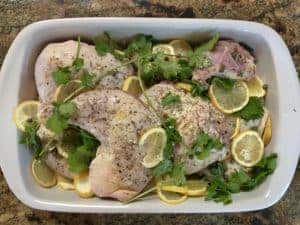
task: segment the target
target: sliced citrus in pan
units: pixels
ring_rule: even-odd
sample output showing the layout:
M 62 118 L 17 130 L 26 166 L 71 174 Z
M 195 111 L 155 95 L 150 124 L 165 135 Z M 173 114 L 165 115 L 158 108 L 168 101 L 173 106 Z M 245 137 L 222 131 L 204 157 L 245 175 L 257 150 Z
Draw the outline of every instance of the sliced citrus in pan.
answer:
M 163 158 L 163 151 L 167 141 L 166 131 L 162 128 L 151 128 L 145 133 L 144 133 L 140 139 L 139 144 L 140 147 L 146 154 L 143 160 L 142 164 L 147 168 L 151 168 L 157 165 Z
M 231 152 L 234 159 L 237 162 L 241 165 L 247 167 L 251 167 L 255 165 L 260 161 L 263 156 L 264 152 L 264 144 L 258 132 L 250 130 L 247 130 L 237 135 L 232 141 Z
M 50 169 L 45 163 L 44 161 L 35 159 L 32 162 L 31 166 L 32 174 L 36 182 L 43 187 L 49 188 L 55 185 L 57 181 L 57 178 L 55 172 Z
M 14 112 L 13 119 L 18 129 L 22 131 L 25 131 L 25 126 L 28 121 L 37 120 L 37 114 L 39 102 L 38 101 L 28 100 L 30 101 L 25 101 L 19 104 L 16 108 Z
M 233 86 L 234 87 L 230 90 L 226 90 L 220 87 L 215 83 L 214 82 L 210 85 L 209 90 L 209 96 L 211 101 L 213 105 L 221 111 L 228 114 L 236 112 L 240 110 L 246 106 L 249 100 L 249 93 L 247 85 L 244 81 L 236 81 Z

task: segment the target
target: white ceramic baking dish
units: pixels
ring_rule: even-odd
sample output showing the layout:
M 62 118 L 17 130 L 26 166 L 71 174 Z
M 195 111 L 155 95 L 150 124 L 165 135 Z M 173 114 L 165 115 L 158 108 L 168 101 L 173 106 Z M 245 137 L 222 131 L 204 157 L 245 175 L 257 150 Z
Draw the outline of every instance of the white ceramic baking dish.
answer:
M 281 198 L 287 189 L 293 177 L 298 160 L 300 145 L 300 90 L 299 83 L 291 57 L 286 46 L 278 34 L 270 28 L 264 25 L 252 22 L 225 20 L 201 19 L 170 19 L 136 18 L 76 18 L 74 19 L 61 19 L 38 22 L 30 25 L 22 30 L 11 45 L 3 64 L 0 77 L 0 137 L 1 141 L 0 158 L 1 167 L 10 189 L 22 202 L 31 207 L 45 210 L 73 212 L 98 213 L 203 213 L 238 212 L 262 209 L 271 206 Z M 23 100 L 35 98 L 36 92 L 33 80 L 33 69 L 36 58 L 41 49 L 48 43 L 61 40 L 74 39 L 79 36 L 87 40 L 104 31 L 109 31 L 113 38 L 120 39 L 139 33 L 151 34 L 158 39 L 184 38 L 195 41 L 195 37 L 204 37 L 208 31 L 219 31 L 222 37 L 244 42 L 252 48 L 258 61 L 258 72 L 268 85 L 267 107 L 271 110 L 273 121 L 273 138 L 271 144 L 267 147 L 266 152 L 277 152 L 279 156 L 278 166 L 275 172 L 263 184 L 253 191 L 233 195 L 233 203 L 226 206 L 199 198 L 191 198 L 179 205 L 167 205 L 161 202 L 155 197 L 151 197 L 146 200 L 124 205 L 120 202 L 95 198 L 87 199 L 80 199 L 75 192 L 61 191 L 55 188 L 51 189 L 45 189 L 40 187 L 33 181 L 29 167 L 32 156 L 24 146 L 17 144 L 20 135 L 12 121 L 12 115 L 14 107 Z

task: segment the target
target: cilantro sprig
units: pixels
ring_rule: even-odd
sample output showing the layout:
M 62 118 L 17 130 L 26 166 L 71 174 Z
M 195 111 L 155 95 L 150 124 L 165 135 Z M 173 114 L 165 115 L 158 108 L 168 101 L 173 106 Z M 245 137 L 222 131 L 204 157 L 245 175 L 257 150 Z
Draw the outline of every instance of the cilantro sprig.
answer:
M 236 116 L 240 117 L 245 120 L 247 121 L 262 118 L 264 114 L 264 112 L 263 103 L 261 99 L 257 97 L 250 97 L 249 100 L 248 104 L 241 110 L 233 114 Z
M 76 105 L 72 102 L 68 102 L 64 103 L 53 103 L 54 107 L 54 109 L 53 113 L 48 119 L 46 123 L 46 127 L 50 130 L 59 135 L 62 134 L 63 131 L 68 128 L 68 119 L 75 114 L 77 109 Z
M 250 172 L 246 172 L 245 170 L 241 169 L 234 172 L 228 179 L 225 175 L 225 171 L 226 169 L 224 163 L 217 163 L 210 168 L 210 174 L 205 177 L 209 182 L 206 200 L 212 200 L 218 202 L 223 202 L 223 204 L 228 204 L 232 202 L 231 193 L 237 193 L 243 191 L 248 191 L 252 190 L 261 184 L 269 175 L 273 173 L 276 168 L 277 162 L 277 154 L 274 153 L 270 155 L 263 158 L 257 165 L 252 168 Z
M 43 150 L 43 148 L 41 140 L 37 134 L 37 132 L 39 128 L 39 124 L 35 121 L 30 121 L 32 122 L 27 122 L 25 126 L 25 130 L 22 135 L 19 142 L 20 144 L 24 144 L 29 147 L 28 148 L 33 150 L 34 157 L 36 158 L 40 157 L 40 155 Z
M 181 100 L 180 95 L 174 94 L 170 92 L 169 92 L 164 96 L 163 97 L 161 101 L 162 106 L 165 107 L 167 106 L 176 104 L 181 103 Z
M 59 67 L 54 71 L 51 73 L 53 79 L 57 85 L 66 84 L 73 79 L 72 78 L 72 77 L 74 73 L 80 71 L 83 67 L 84 63 L 84 59 L 79 57 L 80 49 L 80 37 L 78 37 L 77 45 L 77 49 L 76 56 L 72 63 L 72 66 Z
M 223 146 L 223 144 L 216 138 L 209 135 L 203 131 L 199 133 L 197 137 L 193 142 L 191 151 L 189 153 L 190 156 L 194 156 L 195 155 L 198 159 L 202 160 L 208 157 L 213 149 L 217 149 L 218 150 L 222 148 Z
M 175 144 L 179 144 L 182 140 L 182 138 L 179 133 L 176 129 L 176 120 L 172 118 L 167 118 L 162 125 L 162 126 L 165 130 L 167 135 L 167 143 L 164 149 L 164 159 L 152 170 L 153 174 L 156 178 L 158 178 L 164 175 L 169 174 L 173 177 L 174 182 L 178 184 L 179 183 L 183 183 L 183 178 L 184 174 L 178 174 L 183 172 L 184 170 L 183 165 L 178 162 L 174 163 L 173 160 L 173 149 L 175 145 Z M 175 168 L 175 172 L 173 172 L 174 170 Z
M 100 143 L 97 139 L 87 132 L 78 127 L 72 126 L 72 130 L 74 127 L 77 132 L 76 136 L 77 140 L 76 141 L 76 145 L 69 153 L 68 159 L 67 160 L 69 167 L 69 169 L 73 172 L 79 173 L 85 170 L 87 170 L 90 164 L 91 160 L 95 157 L 97 148 L 100 144 Z

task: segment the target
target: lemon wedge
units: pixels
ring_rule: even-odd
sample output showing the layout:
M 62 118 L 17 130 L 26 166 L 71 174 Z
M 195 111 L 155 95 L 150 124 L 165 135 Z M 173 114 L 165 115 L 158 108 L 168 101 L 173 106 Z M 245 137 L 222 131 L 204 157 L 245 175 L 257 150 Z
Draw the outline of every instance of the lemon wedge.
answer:
M 251 167 L 255 165 L 260 161 L 263 156 L 264 152 L 264 144 L 258 132 L 250 130 L 247 130 L 237 135 L 232 141 L 231 148 L 231 152 L 234 159 L 237 162 L 241 165 L 247 167 Z
M 161 52 L 167 55 L 175 55 L 174 49 L 173 46 L 172 46 L 168 44 L 159 44 L 155 45 L 152 49 L 153 54 L 154 53 L 158 53 Z
M 28 100 L 30 101 L 25 101 L 19 104 L 16 108 L 13 115 L 13 119 L 18 129 L 24 132 L 25 130 L 25 126 L 28 121 L 37 120 L 37 115 L 39 103 L 38 101 Z
M 263 87 L 264 86 L 264 82 L 257 76 L 254 77 L 250 80 L 247 82 L 247 84 L 249 91 L 249 96 L 259 97 L 263 97 L 266 93 L 266 92 Z
M 81 87 L 81 81 L 79 80 L 73 80 L 64 85 L 59 85 L 56 90 L 53 97 L 53 101 L 56 102 L 62 102 L 76 90 Z
M 139 141 L 139 145 L 143 152 L 147 152 L 143 160 L 142 164 L 147 168 L 151 168 L 157 165 L 163 158 L 163 151 L 167 141 L 166 131 L 162 128 L 152 128 L 147 131 L 147 132 L 143 134 Z
M 192 85 L 191 85 L 187 83 L 181 82 L 179 82 L 175 84 L 175 87 L 178 89 L 183 90 L 187 92 L 191 92 L 192 90 Z
M 55 172 L 54 172 L 46 165 L 44 161 L 35 159 L 32 161 L 31 168 L 32 174 L 35 180 L 40 186 L 48 188 L 54 186 L 57 182 L 57 178 Z
M 75 190 L 74 184 L 72 180 L 59 175 L 57 175 L 57 183 L 58 187 L 59 187 L 64 190 Z
M 139 80 L 137 76 L 129 76 L 124 82 L 122 88 L 122 90 L 127 92 L 132 95 L 136 97 L 139 97 L 142 93 L 143 92 Z
M 272 124 L 270 115 L 269 115 L 266 121 L 265 127 L 262 135 L 262 139 L 265 146 L 266 146 L 270 143 L 272 135 Z
M 187 193 L 188 196 L 201 196 L 205 195 L 205 194 L 207 190 L 207 182 L 206 182 L 203 180 L 198 180 L 194 179 L 196 180 L 187 180 L 187 181 L 186 185 L 188 190 Z
M 174 40 L 169 43 L 172 47 L 173 47 L 175 55 L 184 56 L 188 56 L 189 53 L 193 51 L 191 47 L 188 42 L 182 39 L 176 39 L 178 40 Z
M 236 81 L 232 89 L 228 91 L 221 88 L 213 82 L 210 86 L 209 89 L 209 96 L 211 101 L 214 106 L 222 112 L 230 114 L 236 112 L 240 110 L 246 106 L 249 100 L 249 93 L 247 85 L 244 81 Z
M 91 188 L 91 186 L 89 180 L 88 172 L 84 172 L 79 174 L 74 177 L 74 185 L 75 189 L 78 193 L 80 197 L 85 198 L 89 198 L 93 196 L 94 194 Z
M 181 203 L 187 199 L 187 195 L 186 193 L 184 194 L 177 193 L 175 192 L 163 191 L 159 185 L 157 188 L 157 193 L 161 201 L 162 201 L 168 204 L 177 204 Z

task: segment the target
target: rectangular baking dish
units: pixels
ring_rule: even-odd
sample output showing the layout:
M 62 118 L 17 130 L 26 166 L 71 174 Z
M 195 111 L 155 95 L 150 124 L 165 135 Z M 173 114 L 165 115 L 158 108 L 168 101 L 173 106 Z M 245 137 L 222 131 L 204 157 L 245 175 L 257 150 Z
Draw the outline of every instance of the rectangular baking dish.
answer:
M 298 78 L 289 52 L 283 41 L 275 31 L 264 25 L 252 22 L 225 20 L 201 19 L 126 18 L 76 18 L 72 19 L 60 19 L 37 22 L 26 27 L 18 35 L 12 44 L 3 63 L 0 78 L 0 125 L 1 153 L 0 162 L 4 175 L 11 190 L 23 203 L 33 208 L 54 211 L 97 213 L 212 213 L 235 212 L 257 210 L 271 206 L 281 198 L 287 189 L 293 177 L 299 156 L 300 142 L 300 90 Z M 161 202 L 155 197 L 125 205 L 116 201 L 95 198 L 87 199 L 80 199 L 75 192 L 61 191 L 57 188 L 45 189 L 36 185 L 31 176 L 29 167 L 32 156 L 24 146 L 17 144 L 20 135 L 12 121 L 13 108 L 21 101 L 34 98 L 36 93 L 33 77 L 35 60 L 40 51 L 47 43 L 71 39 L 81 36 L 83 40 L 88 40 L 104 31 L 109 31 L 114 39 L 124 39 L 138 33 L 152 34 L 155 38 L 160 39 L 184 38 L 193 41 L 205 38 L 210 31 L 220 31 L 222 38 L 229 38 L 245 43 L 253 49 L 258 62 L 257 67 L 259 73 L 268 86 L 267 106 L 272 113 L 273 125 L 273 138 L 270 145 L 265 149 L 268 153 L 275 152 L 279 155 L 278 166 L 275 172 L 260 186 L 252 192 L 246 192 L 233 195 L 233 203 L 225 206 L 211 201 L 206 201 L 202 198 L 191 198 L 179 205 L 167 205 Z

